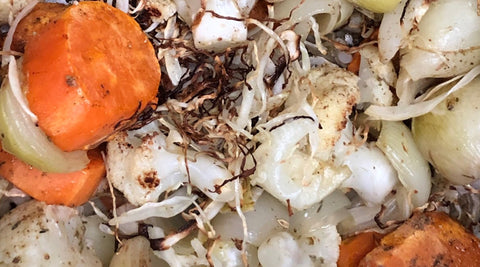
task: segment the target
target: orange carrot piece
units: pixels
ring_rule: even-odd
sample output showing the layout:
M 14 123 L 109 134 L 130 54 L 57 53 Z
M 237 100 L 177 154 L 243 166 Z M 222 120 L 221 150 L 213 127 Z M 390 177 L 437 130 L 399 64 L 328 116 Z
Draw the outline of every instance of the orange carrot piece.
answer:
M 160 67 L 153 47 L 146 36 L 133 18 L 123 12 L 100 1 L 85 1 L 70 6 L 54 22 L 50 23 L 25 45 L 23 69 L 28 87 L 26 95 L 31 111 L 38 116 L 38 125 L 58 147 L 65 151 L 90 148 L 104 140 L 117 130 L 115 125 L 129 119 L 148 105 L 155 101 L 160 81 Z
M 453 267 L 474 266 L 480 266 L 480 240 L 471 233 L 467 232 L 460 224 L 452 219 L 446 214 L 442 212 L 417 212 L 408 220 L 393 232 L 387 235 L 381 240 L 380 245 L 367 254 L 360 263 L 359 266 L 368 266 L 372 267 L 389 266 L 401 267 L 418 266 L 449 266 Z
M 378 245 L 381 235 L 375 232 L 364 232 L 344 240 L 343 240 L 340 246 L 340 253 L 339 258 L 337 262 L 337 267 L 354 267 L 358 266 L 359 262 L 372 250 Z
M 358 74 L 359 72 L 360 64 L 361 60 L 361 56 L 359 52 L 357 52 L 352 55 L 352 60 L 347 67 L 347 70 L 355 74 Z
M 347 70 L 355 74 L 358 74 L 359 72 L 360 65 L 361 61 L 361 57 L 360 52 L 356 52 L 351 56 L 353 56 L 352 60 L 347 67 Z M 378 28 L 374 30 L 374 31 L 369 37 L 361 42 L 361 44 L 365 44 L 369 42 L 378 40 L 379 28 Z
M 71 206 L 77 206 L 83 204 L 89 199 L 96 189 L 101 180 L 105 177 L 105 168 L 103 159 L 98 149 L 89 151 L 88 154 L 90 161 L 86 168 L 80 171 L 69 173 L 46 173 L 23 162 L 0 148 L 0 175 L 9 181 L 17 187 L 32 197 L 40 201 L 46 202 L 48 204 L 55 204 Z

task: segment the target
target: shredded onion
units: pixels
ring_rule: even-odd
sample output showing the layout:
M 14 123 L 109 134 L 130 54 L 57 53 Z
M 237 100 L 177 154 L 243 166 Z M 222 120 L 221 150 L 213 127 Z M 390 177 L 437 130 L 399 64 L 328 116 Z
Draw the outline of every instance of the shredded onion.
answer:
M 434 109 L 436 105 L 437 105 L 449 96 L 449 95 L 463 87 L 470 82 L 476 77 L 480 74 L 480 66 L 476 66 L 461 78 L 456 85 L 446 92 L 440 95 L 425 101 L 419 102 L 405 106 L 381 106 L 373 105 L 368 108 L 365 113 L 376 119 L 395 121 L 405 120 L 414 117 L 420 116 L 425 114 L 429 112 Z M 438 90 L 437 88 L 442 87 L 460 78 L 460 75 L 446 82 L 439 85 L 431 90 Z
M 161 202 L 149 203 L 144 204 L 138 208 L 130 210 L 115 218 L 109 221 L 110 225 L 122 224 L 132 222 L 143 220 L 147 218 L 154 217 L 158 217 L 169 218 L 174 216 L 180 213 L 187 208 L 192 204 L 196 197 L 175 196 L 169 199 L 165 200 Z

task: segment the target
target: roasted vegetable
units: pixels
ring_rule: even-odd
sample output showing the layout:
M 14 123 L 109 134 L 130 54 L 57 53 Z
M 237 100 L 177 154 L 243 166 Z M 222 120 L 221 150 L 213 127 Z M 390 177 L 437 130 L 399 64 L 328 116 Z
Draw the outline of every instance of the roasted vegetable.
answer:
M 86 1 L 68 7 L 54 22 L 47 25 L 26 44 L 23 65 L 27 88 L 27 98 L 31 110 L 38 118 L 38 125 L 57 146 L 65 151 L 84 149 L 94 146 L 116 131 L 119 124 L 131 119 L 148 105 L 155 101 L 160 79 L 160 68 L 153 47 L 135 20 L 123 12 L 102 2 Z
M 83 221 L 76 210 L 69 207 L 48 205 L 44 203 L 35 201 L 30 201 L 19 206 L 3 217 L 0 221 L 0 227 L 2 242 L 0 242 L 0 266 L 102 266 L 101 262 L 87 242 L 84 235 L 86 230 Z
M 381 238 L 381 234 L 371 231 L 373 232 L 364 232 L 349 238 L 342 240 L 342 243 L 340 245 L 340 254 L 339 258 L 337 262 L 338 267 L 356 267 L 359 263 L 365 256 L 368 253 L 376 247 L 377 247 L 379 242 Z
M 439 212 L 418 212 L 396 230 L 386 236 L 381 240 L 380 245 L 365 256 L 358 266 L 465 266 L 480 266 L 480 240 L 472 234 L 467 232 L 461 225 L 449 217 L 447 214 Z
M 60 204 L 70 206 L 80 205 L 86 202 L 95 190 L 101 180 L 105 175 L 105 166 L 101 155 L 98 150 L 93 150 L 88 153 L 90 161 L 88 165 L 85 169 L 76 172 L 68 173 L 47 173 L 33 167 L 23 162 L 0 148 L 0 175 L 34 198 L 49 204 Z
M 480 132 L 478 131 L 480 124 L 480 111 L 478 108 L 480 78 L 477 77 L 458 91 L 454 92 L 434 108 L 431 112 L 419 117 L 413 118 L 412 123 L 412 133 L 419 149 L 423 155 L 436 169 L 445 178 L 456 184 L 468 184 L 474 182 L 480 175 L 480 170 L 478 167 L 480 163 L 480 153 L 479 149 L 480 137 Z M 453 85 L 449 85 L 446 89 L 450 89 Z

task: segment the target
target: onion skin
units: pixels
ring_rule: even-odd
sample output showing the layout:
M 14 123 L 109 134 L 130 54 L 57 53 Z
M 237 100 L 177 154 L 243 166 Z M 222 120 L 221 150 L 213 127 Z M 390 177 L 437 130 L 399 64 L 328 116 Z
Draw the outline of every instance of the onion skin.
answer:
M 478 90 L 480 86 L 480 79 L 478 77 L 461 89 L 451 95 L 438 105 L 431 112 L 412 120 L 412 132 L 419 149 L 426 159 L 436 168 L 439 173 L 453 183 L 458 184 L 468 184 L 472 182 L 480 176 L 480 91 Z

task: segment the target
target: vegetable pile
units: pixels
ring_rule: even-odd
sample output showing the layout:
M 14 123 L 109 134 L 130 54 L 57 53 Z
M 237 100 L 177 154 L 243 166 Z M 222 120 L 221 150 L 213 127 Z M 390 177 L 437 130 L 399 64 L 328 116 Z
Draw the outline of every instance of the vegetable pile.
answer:
M 95 266 L 395 266 L 402 263 L 475 265 L 480 262 L 479 235 L 478 133 L 477 83 L 480 72 L 478 3 L 472 0 L 438 1 L 409 0 L 374 1 L 360 0 L 150 0 L 88 1 L 28 1 L 5 4 L 9 14 L 0 13 L 0 22 L 4 24 L 0 97 L 0 229 L 5 236 L 18 236 L 0 244 L 0 264 L 71 264 Z M 433 244 L 430 250 L 421 251 L 419 244 Z M 57 253 L 69 247 L 69 253 Z

